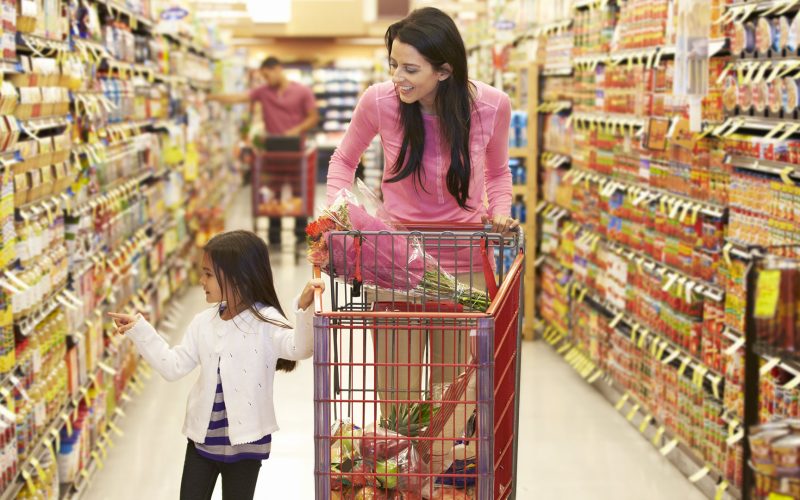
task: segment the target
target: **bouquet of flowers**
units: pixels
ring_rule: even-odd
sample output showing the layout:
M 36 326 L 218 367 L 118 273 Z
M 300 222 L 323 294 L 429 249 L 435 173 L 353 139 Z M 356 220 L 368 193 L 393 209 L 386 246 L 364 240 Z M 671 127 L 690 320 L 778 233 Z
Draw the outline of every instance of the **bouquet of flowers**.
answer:
M 401 225 L 383 220 L 367 212 L 350 191 L 342 190 L 334 203 L 322 212 L 321 216 L 307 226 L 308 260 L 333 276 L 348 278 L 358 285 L 365 284 L 388 290 L 400 291 L 420 295 L 451 299 L 473 311 L 486 312 L 490 303 L 490 297 L 482 290 L 476 290 L 456 281 L 455 277 L 441 268 L 435 258 L 425 253 L 418 239 L 407 234 L 396 234 L 405 230 Z M 332 231 L 352 232 L 344 237 L 329 238 Z

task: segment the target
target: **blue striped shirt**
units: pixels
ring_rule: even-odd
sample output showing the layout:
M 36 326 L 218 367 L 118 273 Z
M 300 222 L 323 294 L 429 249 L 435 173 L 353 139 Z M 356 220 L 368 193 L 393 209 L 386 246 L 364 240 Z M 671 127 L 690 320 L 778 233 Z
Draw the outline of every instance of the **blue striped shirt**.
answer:
M 195 448 L 200 455 L 211 460 L 227 463 L 232 463 L 244 460 L 265 460 L 269 458 L 271 443 L 271 435 L 265 436 L 255 442 L 237 445 L 232 445 L 229 438 L 227 414 L 225 406 L 222 384 L 220 372 L 218 367 L 217 374 L 217 382 L 216 395 L 206 437 L 204 443 L 195 443 Z

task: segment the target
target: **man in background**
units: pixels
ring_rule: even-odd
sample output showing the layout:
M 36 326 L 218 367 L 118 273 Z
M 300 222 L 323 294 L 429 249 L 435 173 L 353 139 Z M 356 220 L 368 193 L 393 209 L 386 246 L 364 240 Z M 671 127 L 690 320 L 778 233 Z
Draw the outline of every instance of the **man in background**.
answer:
M 280 61 L 274 57 L 268 57 L 262 62 L 259 72 L 266 83 L 245 93 L 221 95 L 213 95 L 208 98 L 224 104 L 260 103 L 264 127 L 268 135 L 281 136 L 300 136 L 317 126 L 319 116 L 313 91 L 303 84 L 288 80 L 284 74 Z M 270 244 L 279 244 L 281 237 L 281 218 L 270 218 L 268 237 Z M 307 217 L 296 217 L 295 233 L 298 243 L 305 242 L 305 228 L 307 224 Z

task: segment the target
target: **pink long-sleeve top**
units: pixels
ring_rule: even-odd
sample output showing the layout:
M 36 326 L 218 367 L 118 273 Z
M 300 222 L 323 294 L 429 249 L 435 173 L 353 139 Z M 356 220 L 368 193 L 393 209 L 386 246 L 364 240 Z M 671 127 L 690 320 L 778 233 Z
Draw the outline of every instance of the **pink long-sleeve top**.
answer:
M 348 131 L 330 160 L 327 184 L 327 201 L 332 203 L 340 189 L 351 187 L 360 157 L 376 134 L 380 136 L 385 156 L 382 190 L 385 209 L 395 220 L 417 222 L 480 223 L 482 215 L 509 215 L 512 199 L 512 184 L 508 161 L 508 138 L 511 109 L 510 100 L 505 93 L 481 82 L 473 81 L 477 91 L 472 114 L 470 135 L 471 173 L 468 206 L 476 210 L 463 210 L 447 189 L 446 177 L 450 163 L 450 147 L 442 141 L 439 131 L 441 117 L 423 114 L 425 130 L 425 143 L 422 161 L 424 189 L 410 176 L 396 183 L 387 183 L 400 152 L 403 138 L 402 126 L 399 120 L 400 102 L 392 82 L 388 81 L 370 86 L 362 96 L 355 110 Z M 483 203 L 488 199 L 488 209 Z

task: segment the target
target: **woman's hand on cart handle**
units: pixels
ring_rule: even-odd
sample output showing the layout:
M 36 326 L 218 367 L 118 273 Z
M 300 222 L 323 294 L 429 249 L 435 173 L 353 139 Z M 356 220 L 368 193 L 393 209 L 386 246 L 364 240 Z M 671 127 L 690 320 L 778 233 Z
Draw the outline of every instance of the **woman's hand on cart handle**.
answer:
M 519 226 L 519 221 L 508 216 L 500 215 L 496 215 L 490 218 L 485 214 L 482 218 L 482 222 L 486 225 L 491 227 L 490 232 L 504 234 L 508 232 L 516 230 Z
M 301 294 L 298 304 L 299 308 L 303 310 L 307 309 L 314 301 L 315 297 L 319 296 L 321 299 L 321 295 L 325 288 L 325 282 L 320 278 L 311 278 Z

